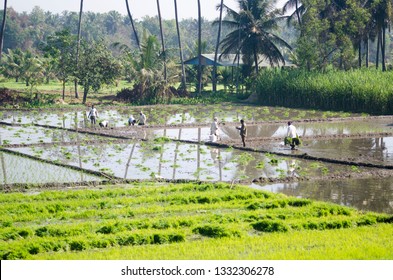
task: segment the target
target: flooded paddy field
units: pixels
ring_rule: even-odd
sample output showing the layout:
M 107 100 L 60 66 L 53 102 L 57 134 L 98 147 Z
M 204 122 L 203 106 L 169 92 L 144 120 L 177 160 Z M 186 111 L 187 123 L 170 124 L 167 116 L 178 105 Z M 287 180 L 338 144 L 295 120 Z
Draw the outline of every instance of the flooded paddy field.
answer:
M 4 125 L 0 125 L 0 144 L 5 145 L 26 145 L 30 144 L 51 143 L 62 142 L 60 143 L 69 142 L 77 142 L 91 140 L 97 141 L 105 139 L 97 135 L 80 134 L 76 132 L 64 130 L 56 129 L 52 129 L 31 125 L 16 126 Z
M 307 118 L 312 119 L 318 119 L 337 118 L 353 116 L 356 117 L 360 114 L 352 114 L 332 112 L 324 112 L 312 110 L 302 110 L 290 109 L 279 107 L 259 107 L 253 106 L 224 104 L 222 105 L 164 105 L 137 107 L 119 107 L 102 109 L 98 108 L 100 120 L 109 120 L 112 127 L 122 127 L 127 126 L 127 120 L 131 114 L 137 119 L 140 111 L 144 112 L 148 118 L 147 121 L 149 125 L 170 125 L 193 124 L 201 124 L 210 123 L 214 117 L 218 117 L 221 122 L 239 122 L 242 118 L 249 122 L 272 121 L 278 121 L 283 119 L 300 120 Z M 89 122 L 87 118 L 90 107 L 86 107 L 75 110 L 70 110 L 64 109 L 55 111 L 53 110 L 8 110 L 0 111 L 0 121 L 12 124 L 35 124 L 62 127 L 65 128 L 81 128 L 89 126 Z
M 239 182 L 249 182 L 257 178 L 265 178 L 308 177 L 316 177 L 328 174 L 336 174 L 358 172 L 350 166 L 325 163 L 315 163 L 307 160 L 286 158 L 270 154 L 238 150 L 233 148 L 220 148 L 196 144 L 178 143 L 151 143 L 138 141 L 133 143 L 68 146 L 11 148 L 10 150 L 42 159 L 79 167 L 83 169 L 106 173 L 122 179 L 155 179 L 160 178 L 174 180 L 191 180 Z
M 301 197 L 330 201 L 363 209 L 389 213 L 393 213 L 393 118 L 389 116 L 376 117 L 353 114 L 235 105 L 181 106 L 166 106 L 99 108 L 99 120 L 109 120 L 110 128 L 92 127 L 87 117 L 88 108 L 75 110 L 34 110 L 30 111 L 14 110 L 0 111 L 0 143 L 1 169 L 0 184 L 34 184 L 92 182 L 112 180 L 222 181 L 245 184 Z M 304 143 L 297 150 L 291 151 L 283 142 L 289 120 L 293 120 Z M 127 121 L 131 113 L 136 118 L 141 110 L 148 116 L 148 126 L 128 126 Z M 242 148 L 237 127 L 240 119 L 245 119 L 248 125 L 247 148 Z M 217 116 L 220 122 L 220 140 L 215 143 L 210 142 L 210 122 Z
M 0 151 L 0 185 L 17 185 L 19 184 L 23 185 L 27 184 L 50 184 L 55 182 L 58 183 L 70 183 L 93 182 L 99 182 L 103 180 L 100 177 L 74 170 L 39 161 L 32 159 L 6 153 Z

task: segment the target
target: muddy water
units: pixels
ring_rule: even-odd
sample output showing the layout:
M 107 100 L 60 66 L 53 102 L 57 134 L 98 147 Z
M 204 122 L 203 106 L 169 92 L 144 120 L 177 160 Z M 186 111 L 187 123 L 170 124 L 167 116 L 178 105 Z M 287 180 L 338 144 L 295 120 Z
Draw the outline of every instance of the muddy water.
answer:
M 351 179 L 339 181 L 327 181 L 301 182 L 282 184 L 276 184 L 265 186 L 261 186 L 254 184 L 251 186 L 253 187 L 278 193 L 283 193 L 287 195 L 324 201 L 332 202 L 338 204 L 357 208 L 358 209 L 393 214 L 393 178 L 374 178 L 370 179 Z
M 38 161 L 18 156 L 0 152 L 0 184 L 35 184 L 58 183 L 74 183 L 90 181 L 102 181 L 102 178 L 69 169 Z

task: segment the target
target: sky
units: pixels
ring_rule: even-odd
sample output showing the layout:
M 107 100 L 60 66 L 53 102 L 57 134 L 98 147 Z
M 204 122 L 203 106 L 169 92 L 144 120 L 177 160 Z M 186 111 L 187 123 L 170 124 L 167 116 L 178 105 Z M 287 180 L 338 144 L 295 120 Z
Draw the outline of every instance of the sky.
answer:
M 79 12 L 80 6 L 80 0 L 8 0 L 7 7 L 11 7 L 18 12 L 31 12 L 34 6 L 38 6 L 45 11 L 49 11 L 53 13 L 61 13 L 66 10 Z M 83 0 L 83 10 L 102 13 L 111 11 L 112 10 L 118 11 L 120 14 L 127 15 L 125 0 Z M 128 0 L 131 12 L 134 19 L 141 19 L 145 16 L 157 16 L 157 11 L 156 0 Z M 177 0 L 178 16 L 180 20 L 186 18 L 197 18 L 198 12 L 197 0 Z M 200 0 L 201 6 L 201 12 L 203 17 L 209 20 L 215 19 L 219 17 L 219 11 L 217 11 L 215 7 L 222 1 L 218 0 Z M 171 19 L 175 17 L 174 10 L 174 0 L 160 0 L 160 5 L 161 15 L 163 19 Z M 224 4 L 233 9 L 238 10 L 237 0 L 224 0 Z M 4 0 L 1 3 L 0 9 L 3 9 L 4 5 Z

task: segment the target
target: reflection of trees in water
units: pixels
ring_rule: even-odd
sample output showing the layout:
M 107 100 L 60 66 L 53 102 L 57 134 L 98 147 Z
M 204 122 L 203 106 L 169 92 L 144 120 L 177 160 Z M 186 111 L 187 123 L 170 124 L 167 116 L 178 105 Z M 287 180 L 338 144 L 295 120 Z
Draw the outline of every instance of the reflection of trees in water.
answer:
M 325 181 L 303 182 L 288 184 L 283 184 L 283 188 L 279 191 L 287 195 L 299 196 L 316 200 L 327 201 L 336 203 L 340 205 L 351 206 L 363 210 L 389 213 L 393 213 L 393 182 L 391 178 L 385 178 L 383 179 L 359 179 L 340 181 Z

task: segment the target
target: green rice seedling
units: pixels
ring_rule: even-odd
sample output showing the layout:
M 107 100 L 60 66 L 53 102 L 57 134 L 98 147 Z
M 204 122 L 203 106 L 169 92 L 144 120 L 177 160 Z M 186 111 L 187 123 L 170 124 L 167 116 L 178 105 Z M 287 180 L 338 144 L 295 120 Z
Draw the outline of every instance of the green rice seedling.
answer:
M 358 173 L 361 172 L 359 167 L 357 166 L 352 165 L 351 167 L 351 171 Z
M 278 165 L 279 161 L 277 158 L 271 158 L 269 162 L 270 165 L 274 166 Z
M 171 142 L 171 139 L 168 137 L 157 137 L 152 140 L 156 143 L 166 143 Z

